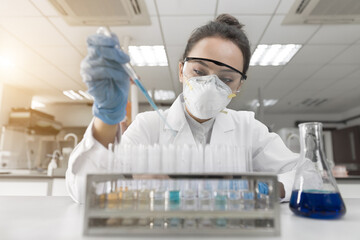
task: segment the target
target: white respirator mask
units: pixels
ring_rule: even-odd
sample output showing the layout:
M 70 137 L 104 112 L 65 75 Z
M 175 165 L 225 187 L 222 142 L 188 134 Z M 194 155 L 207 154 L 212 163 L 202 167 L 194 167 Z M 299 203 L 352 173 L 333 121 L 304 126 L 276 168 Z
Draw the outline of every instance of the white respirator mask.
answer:
M 188 110 L 191 114 L 197 118 L 202 119 L 209 119 L 214 117 L 228 105 L 232 98 L 236 96 L 232 91 L 230 87 L 220 80 L 217 75 L 209 75 L 205 76 L 194 77 L 187 79 L 183 86 L 183 94 L 185 103 Z

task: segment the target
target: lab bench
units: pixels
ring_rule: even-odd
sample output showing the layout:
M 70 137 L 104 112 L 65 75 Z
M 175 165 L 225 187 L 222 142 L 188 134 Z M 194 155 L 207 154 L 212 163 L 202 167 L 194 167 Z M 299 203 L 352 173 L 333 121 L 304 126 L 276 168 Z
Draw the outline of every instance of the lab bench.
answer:
M 65 185 L 65 171 L 59 171 L 55 172 L 53 176 L 47 176 L 46 172 L 42 173 L 36 171 L 28 170 L 14 170 L 12 169 L 8 170 L 0 170 L 0 196 L 68 196 Z
M 83 235 L 84 209 L 84 205 L 77 204 L 72 201 L 70 197 L 32 197 L 0 196 L 0 231 L 2 240 L 15 239 L 103 239 L 103 237 L 88 237 Z M 287 203 L 280 204 L 281 235 L 278 237 L 271 237 L 270 239 L 278 240 L 317 239 L 335 240 L 344 239 L 351 240 L 360 239 L 360 199 L 352 198 L 344 198 L 347 209 L 347 213 L 343 218 L 336 220 L 322 220 L 310 219 L 296 216 L 291 212 Z M 242 239 L 256 239 L 258 240 L 269 239 L 269 237 L 243 237 Z M 233 238 L 226 238 L 222 237 L 218 239 L 239 239 L 239 237 Z M 146 238 L 131 237 L 132 240 L 141 239 Z M 195 239 L 195 237 L 187 236 L 188 240 Z M 180 235 L 172 237 L 179 240 Z M 106 239 L 116 239 L 111 237 L 106 237 Z M 211 239 L 217 239 L 212 236 Z

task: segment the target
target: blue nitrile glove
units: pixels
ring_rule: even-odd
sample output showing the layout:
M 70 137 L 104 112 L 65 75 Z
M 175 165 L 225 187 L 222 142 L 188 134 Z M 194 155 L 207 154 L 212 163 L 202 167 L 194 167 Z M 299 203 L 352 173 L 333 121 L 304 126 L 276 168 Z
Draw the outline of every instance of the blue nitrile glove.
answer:
M 118 39 L 113 33 L 111 37 L 108 37 L 102 34 L 95 34 L 87 38 L 88 49 L 88 53 L 81 63 L 81 68 L 80 73 L 84 82 L 87 84 L 89 93 L 94 97 L 93 114 L 104 122 L 111 125 L 117 124 L 123 120 L 126 114 L 126 108 L 130 82 L 129 77 L 121 65 L 130 61 L 130 57 L 119 48 L 120 45 Z
M 267 184 L 263 182 L 258 182 L 258 185 L 259 193 L 262 194 L 268 195 L 269 193 L 269 188 Z

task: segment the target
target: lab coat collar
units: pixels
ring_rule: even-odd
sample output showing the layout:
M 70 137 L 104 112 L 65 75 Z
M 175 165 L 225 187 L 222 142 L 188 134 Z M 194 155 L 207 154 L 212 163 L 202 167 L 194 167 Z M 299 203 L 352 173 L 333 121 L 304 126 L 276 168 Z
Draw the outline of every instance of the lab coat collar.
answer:
M 186 122 L 186 119 L 183 107 L 182 100 L 183 98 L 181 93 L 176 100 L 174 102 L 169 109 L 169 111 L 166 119 L 168 123 L 175 131 L 179 131 L 183 126 Z M 165 129 L 169 129 L 169 128 L 166 124 L 164 127 Z
M 170 108 L 166 119 L 170 126 L 178 133 L 175 139 L 176 142 L 185 142 L 189 144 L 195 144 L 195 141 L 185 115 L 184 110 L 183 101 L 183 97 L 181 93 Z M 210 144 L 219 144 L 224 145 L 226 142 L 235 140 L 231 135 L 236 127 L 230 113 L 228 113 L 229 109 L 225 109 L 215 117 L 215 122 L 213 126 L 212 134 Z M 169 130 L 169 126 L 164 126 L 165 129 Z
M 217 115 L 215 119 L 215 123 L 214 123 L 211 137 L 210 144 L 214 145 L 218 144 L 219 145 L 226 145 L 230 144 L 231 145 L 235 144 L 235 138 L 234 133 L 235 125 L 230 113 L 229 114 L 228 109 L 224 109 L 223 111 L 218 114 Z
M 169 125 L 177 132 L 176 136 L 174 140 L 174 143 L 178 143 L 195 145 L 196 143 L 190 128 L 189 124 L 188 124 L 185 116 L 183 102 L 183 97 L 181 93 L 170 108 L 166 119 Z M 168 126 L 165 125 L 164 127 L 167 131 L 171 131 Z

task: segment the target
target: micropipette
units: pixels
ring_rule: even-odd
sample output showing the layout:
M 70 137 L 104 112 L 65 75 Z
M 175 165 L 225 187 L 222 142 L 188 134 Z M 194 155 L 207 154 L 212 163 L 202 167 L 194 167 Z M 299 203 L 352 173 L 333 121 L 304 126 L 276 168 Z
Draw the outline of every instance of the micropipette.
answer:
M 139 78 L 136 73 L 132 67 L 130 63 L 127 63 L 122 65 L 125 71 L 128 75 L 131 78 L 138 88 L 146 98 L 149 103 L 151 106 L 157 113 L 166 126 L 171 130 L 174 135 L 175 135 L 175 130 L 169 125 L 164 116 L 160 113 L 159 109 L 149 95 L 147 90 L 146 89 L 140 81 Z M 111 32 L 109 28 L 107 27 L 101 27 L 97 30 L 97 34 L 102 34 L 108 37 L 111 37 Z M 119 47 L 120 49 L 120 46 L 116 46 Z

